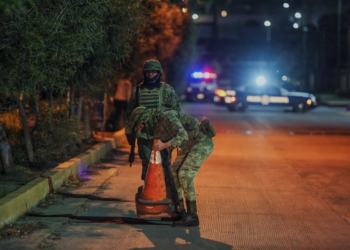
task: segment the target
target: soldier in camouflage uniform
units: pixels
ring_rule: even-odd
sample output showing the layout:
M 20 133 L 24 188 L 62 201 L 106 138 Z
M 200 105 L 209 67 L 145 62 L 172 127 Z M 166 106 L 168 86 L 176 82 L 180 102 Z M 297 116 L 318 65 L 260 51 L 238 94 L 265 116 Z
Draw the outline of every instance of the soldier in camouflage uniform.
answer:
M 170 108 L 181 112 L 179 100 L 173 88 L 169 85 L 161 81 L 161 77 L 163 73 L 163 69 L 158 61 L 152 59 L 146 61 L 143 66 L 144 81 L 133 89 L 132 95 L 129 100 L 125 114 L 126 121 L 127 121 L 130 115 L 135 108 L 139 106 L 144 106 L 148 108 L 155 108 L 159 110 Z M 137 142 L 138 148 L 138 154 L 142 161 L 142 170 L 141 179 L 144 180 L 146 175 L 152 150 L 153 140 L 150 140 L 142 138 L 138 138 Z M 167 149 L 161 152 L 163 164 L 170 165 L 171 159 L 171 151 Z M 132 145 L 132 127 L 126 122 L 125 127 L 125 131 L 129 144 Z
M 196 197 L 194 186 L 194 178 L 197 174 L 204 160 L 210 155 L 213 150 L 214 144 L 212 138 L 205 133 L 197 119 L 174 110 L 165 110 L 161 111 L 148 109 L 144 107 L 138 107 L 133 112 L 130 117 L 129 121 L 137 132 L 137 137 L 151 139 L 158 138 L 158 143 L 153 145 L 153 149 L 159 151 L 168 148 L 180 148 L 177 157 L 171 166 L 171 170 L 175 185 L 178 198 L 178 213 L 174 218 L 173 226 L 199 226 L 199 219 L 197 214 Z M 183 200 L 183 193 L 186 201 L 187 213 L 186 213 Z M 151 135 L 150 133 L 144 131 L 151 131 Z

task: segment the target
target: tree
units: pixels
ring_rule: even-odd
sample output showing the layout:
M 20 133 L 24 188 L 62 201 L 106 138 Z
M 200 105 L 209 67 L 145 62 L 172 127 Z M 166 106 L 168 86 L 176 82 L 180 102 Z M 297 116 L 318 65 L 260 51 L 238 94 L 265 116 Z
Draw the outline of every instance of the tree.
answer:
M 138 11 L 140 4 L 138 0 L 132 0 L 127 2 L 119 0 L 84 0 L 69 2 L 63 1 L 26 0 L 14 11 L 4 12 L 0 19 L 1 34 L 0 55 L 0 69 L 2 73 L 0 77 L 0 93 L 16 100 L 23 126 L 29 164 L 35 164 L 35 158 L 31 136 L 31 132 L 27 127 L 27 114 L 23 104 L 23 100 L 31 100 L 39 122 L 39 114 L 47 113 L 48 123 L 44 126 L 39 126 L 40 133 L 44 132 L 50 137 L 54 132 L 54 126 L 60 124 L 56 122 L 64 113 L 61 108 L 68 110 L 68 106 L 63 108 L 61 100 L 70 90 L 72 100 L 69 105 L 73 106 L 74 92 L 81 93 L 80 98 L 85 98 L 90 93 L 92 87 L 102 89 L 105 84 L 104 78 L 109 77 L 117 72 L 120 66 L 131 51 L 131 43 L 142 21 L 142 15 Z M 40 110 L 39 102 L 43 93 L 47 96 L 45 110 Z M 55 104 L 56 99 L 61 104 Z M 91 86 L 96 83 L 100 86 Z
M 143 62 L 152 58 L 160 61 L 164 70 L 164 74 L 161 80 L 166 80 L 169 69 L 169 65 L 173 58 L 176 52 L 180 47 L 185 32 L 187 28 L 189 18 L 188 14 L 182 12 L 179 5 L 171 5 L 169 1 L 162 1 L 153 0 L 149 1 L 143 1 L 143 5 L 145 9 L 146 18 L 138 35 L 138 38 L 133 47 L 133 52 L 127 64 L 129 66 L 128 70 L 130 71 L 134 82 L 139 82 L 143 80 L 141 71 Z
M 8 12 L 15 11 L 17 7 L 21 5 L 22 4 L 22 0 L 0 0 L 0 13 L 3 12 Z

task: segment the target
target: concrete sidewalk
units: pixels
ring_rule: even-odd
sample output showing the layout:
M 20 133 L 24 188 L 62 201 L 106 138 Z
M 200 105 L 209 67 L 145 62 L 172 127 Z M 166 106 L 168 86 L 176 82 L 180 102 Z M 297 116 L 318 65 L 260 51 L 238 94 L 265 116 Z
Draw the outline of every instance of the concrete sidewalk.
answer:
M 14 222 L 17 218 L 26 213 L 35 206 L 49 194 L 54 192 L 59 188 L 72 176 L 78 176 L 87 171 L 88 167 L 99 161 L 104 156 L 112 149 L 120 147 L 124 143 L 126 143 L 126 139 L 124 129 L 113 134 L 112 138 L 102 138 L 102 141 L 83 153 L 59 165 L 55 168 L 42 174 L 41 176 L 33 180 L 2 198 L 0 200 L 0 229 L 6 225 Z

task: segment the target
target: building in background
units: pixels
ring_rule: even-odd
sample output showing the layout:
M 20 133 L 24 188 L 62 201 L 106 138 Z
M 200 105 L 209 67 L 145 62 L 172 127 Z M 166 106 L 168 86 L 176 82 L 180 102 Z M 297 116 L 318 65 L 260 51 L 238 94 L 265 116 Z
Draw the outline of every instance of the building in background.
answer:
M 329 0 L 325 1 L 319 0 L 301 0 L 297 1 L 263 0 L 259 1 L 251 0 L 217 0 L 207 9 L 193 9 L 191 14 L 195 24 L 199 31 L 197 40 L 198 64 L 210 65 L 218 75 L 218 84 L 240 84 L 247 80 L 247 75 L 255 70 L 273 72 L 282 80 L 282 76 L 293 85 L 302 89 L 316 91 L 339 90 L 345 92 L 350 92 L 350 76 L 348 68 L 350 60 L 350 37 L 348 21 L 350 17 L 350 0 Z

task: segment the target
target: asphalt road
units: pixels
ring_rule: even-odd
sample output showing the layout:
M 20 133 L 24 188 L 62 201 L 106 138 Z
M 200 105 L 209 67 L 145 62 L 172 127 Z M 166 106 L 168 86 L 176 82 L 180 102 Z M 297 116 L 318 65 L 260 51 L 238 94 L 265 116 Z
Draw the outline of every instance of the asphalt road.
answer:
M 255 107 L 251 106 L 244 112 L 229 112 L 225 107 L 208 104 L 195 104 L 184 104 L 185 112 L 190 113 L 200 119 L 204 115 L 208 116 L 218 129 L 220 133 L 225 133 L 229 134 L 234 133 L 239 134 L 243 133 L 250 134 L 275 134 L 279 133 L 284 134 L 340 134 L 350 134 L 350 112 L 343 107 L 329 107 L 321 106 L 304 113 L 293 113 L 290 109 L 281 107 Z
M 197 104 L 183 104 L 183 111 L 200 119 L 208 117 L 217 130 L 214 152 L 205 162 L 195 180 L 200 224 L 200 228 L 172 228 L 168 222 L 156 220 L 139 220 L 136 215 L 134 199 L 137 187 L 141 185 L 140 175 L 141 167 L 138 159 L 131 169 L 127 162 L 127 148 L 112 152 L 98 164 L 94 165 L 86 175 L 83 185 L 68 185 L 49 197 L 47 201 L 31 211 L 31 215 L 20 219 L 17 223 L 42 223 L 48 227 L 29 232 L 22 238 L 11 237 L 0 240 L 0 249 L 221 249 L 350 249 L 350 136 L 350 113 L 341 108 L 320 107 L 307 113 L 297 114 L 280 109 L 266 110 L 259 108 L 251 108 L 243 113 L 228 112 L 225 108 L 208 104 Z

